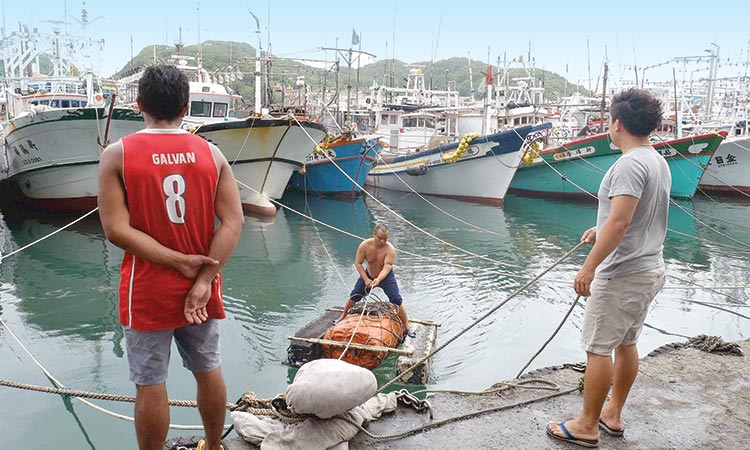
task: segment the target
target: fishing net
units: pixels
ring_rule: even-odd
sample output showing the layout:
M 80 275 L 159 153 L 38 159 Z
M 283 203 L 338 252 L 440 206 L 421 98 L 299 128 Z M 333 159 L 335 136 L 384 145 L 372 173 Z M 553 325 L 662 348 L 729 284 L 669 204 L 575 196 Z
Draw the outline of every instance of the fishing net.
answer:
M 398 316 L 398 306 L 389 303 L 380 301 L 370 301 L 357 303 L 352 307 L 348 315 L 326 332 L 324 339 L 345 343 L 359 344 L 370 346 L 395 348 L 402 342 L 405 326 Z M 345 350 L 343 361 L 370 369 L 375 368 L 388 356 L 389 352 L 358 349 L 327 345 L 321 345 L 326 357 L 338 359 Z

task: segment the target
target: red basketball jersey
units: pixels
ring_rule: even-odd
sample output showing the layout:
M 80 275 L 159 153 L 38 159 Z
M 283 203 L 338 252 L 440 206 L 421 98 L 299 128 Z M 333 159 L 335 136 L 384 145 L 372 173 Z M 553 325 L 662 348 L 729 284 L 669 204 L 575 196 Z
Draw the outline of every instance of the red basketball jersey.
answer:
M 214 202 L 218 184 L 218 167 L 207 142 L 201 138 L 181 130 L 146 130 L 122 138 L 123 154 L 123 175 L 131 226 L 149 235 L 166 247 L 183 253 L 208 255 L 215 224 Z M 174 269 L 141 259 L 126 251 L 122 262 L 119 292 L 120 323 L 137 330 L 154 331 L 181 327 L 188 323 L 184 315 L 185 297 L 194 283 Z M 209 318 L 225 318 L 222 301 L 221 276 L 213 282 L 211 296 L 207 306 Z

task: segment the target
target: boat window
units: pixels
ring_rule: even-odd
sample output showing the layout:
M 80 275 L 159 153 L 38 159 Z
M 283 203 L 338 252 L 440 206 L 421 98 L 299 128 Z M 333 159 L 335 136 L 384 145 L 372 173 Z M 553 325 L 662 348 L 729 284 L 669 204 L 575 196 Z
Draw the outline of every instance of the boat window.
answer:
M 71 107 L 79 107 L 81 106 L 81 102 L 77 100 L 72 100 L 71 103 Z
M 192 101 L 190 111 L 190 116 L 199 117 L 211 117 L 211 102 Z
M 405 118 L 403 122 L 403 127 L 416 127 L 417 125 L 417 119 L 415 118 Z
M 388 124 L 389 118 L 390 117 L 389 115 L 384 113 L 384 114 L 381 115 L 381 122 L 384 124 Z
M 394 114 L 395 115 L 390 115 L 390 124 L 392 125 L 396 125 L 398 122 L 398 116 Z
M 58 108 L 59 106 L 59 101 L 57 100 L 52 100 L 49 105 L 54 108 Z
M 218 103 L 214 103 L 214 107 L 213 116 L 216 117 L 225 117 L 227 114 L 228 104 L 226 103 L 220 103 L 216 102 Z
M 70 106 L 70 100 L 61 100 L 60 103 L 60 107 L 63 108 L 69 108 Z
M 425 127 L 430 128 L 434 128 L 435 126 L 434 120 L 430 118 L 426 118 L 428 119 L 425 119 Z

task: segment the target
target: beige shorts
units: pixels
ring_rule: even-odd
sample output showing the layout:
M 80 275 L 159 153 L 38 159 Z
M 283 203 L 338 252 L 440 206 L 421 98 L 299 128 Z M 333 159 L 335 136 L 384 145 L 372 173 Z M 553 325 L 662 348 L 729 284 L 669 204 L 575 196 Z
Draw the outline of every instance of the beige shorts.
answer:
M 582 342 L 586 351 L 592 353 L 604 356 L 610 356 L 615 348 L 620 345 L 631 345 L 637 343 L 650 304 L 655 296 L 664 285 L 665 279 L 664 267 L 654 270 L 632 274 L 610 279 L 595 278 L 591 286 L 591 296 L 587 301 L 582 333 Z

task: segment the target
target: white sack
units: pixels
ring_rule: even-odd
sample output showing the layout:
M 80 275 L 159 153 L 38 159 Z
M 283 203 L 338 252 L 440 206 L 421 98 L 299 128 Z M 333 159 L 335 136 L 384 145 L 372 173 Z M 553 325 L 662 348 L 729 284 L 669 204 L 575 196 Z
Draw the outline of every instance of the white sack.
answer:
M 241 412 L 232 412 L 231 417 L 237 433 L 247 441 L 256 445 L 261 441 L 261 450 L 344 450 L 349 446 L 340 446 L 346 443 L 358 433 L 359 429 L 346 421 L 338 418 L 327 419 L 309 418 L 302 422 L 293 424 L 284 424 L 277 422 L 278 426 L 269 426 L 267 422 L 249 413 Z M 356 407 L 342 415 L 356 423 L 363 424 L 379 418 L 382 414 L 394 411 L 398 405 L 395 393 L 388 394 L 379 394 L 361 405 Z
M 370 370 L 335 359 L 319 359 L 304 364 L 298 371 L 292 384 L 288 387 L 286 395 L 286 403 L 290 410 L 298 414 L 311 414 L 323 419 L 327 419 L 350 410 L 355 407 L 362 404 L 375 395 L 377 388 L 377 382 L 375 376 Z

